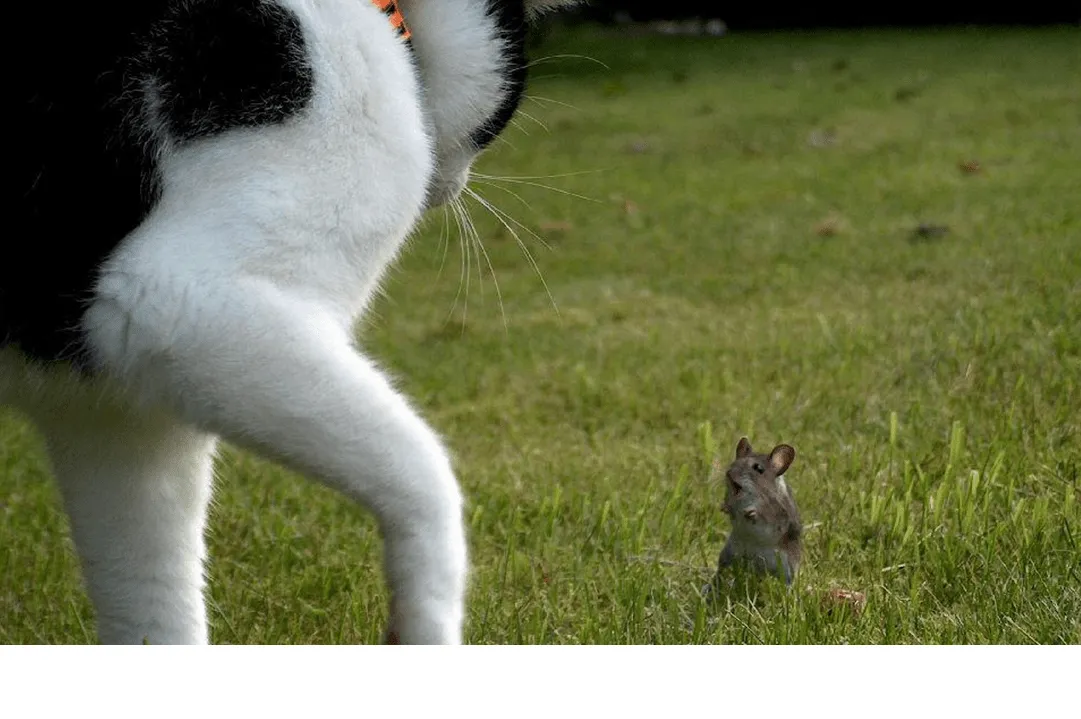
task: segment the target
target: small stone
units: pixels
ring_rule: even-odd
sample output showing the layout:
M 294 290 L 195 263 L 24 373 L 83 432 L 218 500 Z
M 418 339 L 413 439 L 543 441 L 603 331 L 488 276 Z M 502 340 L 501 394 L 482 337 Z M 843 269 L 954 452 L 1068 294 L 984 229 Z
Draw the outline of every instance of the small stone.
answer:
M 823 148 L 833 146 L 836 142 L 836 134 L 831 130 L 813 130 L 808 137 L 808 144 L 814 147 Z

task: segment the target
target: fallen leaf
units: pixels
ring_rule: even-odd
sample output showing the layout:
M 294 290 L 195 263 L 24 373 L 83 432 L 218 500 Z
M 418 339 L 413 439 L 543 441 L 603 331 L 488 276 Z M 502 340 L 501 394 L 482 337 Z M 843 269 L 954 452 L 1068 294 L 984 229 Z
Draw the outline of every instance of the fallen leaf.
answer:
M 854 614 L 860 615 L 866 604 L 866 597 L 864 593 L 857 591 L 844 589 L 835 587 L 828 590 L 822 599 L 827 606 L 827 611 L 831 611 L 833 606 L 847 606 L 851 608 Z
M 982 168 L 980 164 L 977 160 L 971 159 L 959 163 L 959 167 L 962 172 L 966 174 L 976 174 L 981 172 Z
M 817 223 L 814 230 L 817 235 L 821 237 L 832 237 L 840 233 L 843 227 L 843 219 L 839 216 L 835 215 L 831 215 Z
M 628 199 L 624 199 L 621 204 L 622 206 L 622 214 L 628 226 L 634 229 L 642 229 L 645 225 L 645 217 L 636 203 Z

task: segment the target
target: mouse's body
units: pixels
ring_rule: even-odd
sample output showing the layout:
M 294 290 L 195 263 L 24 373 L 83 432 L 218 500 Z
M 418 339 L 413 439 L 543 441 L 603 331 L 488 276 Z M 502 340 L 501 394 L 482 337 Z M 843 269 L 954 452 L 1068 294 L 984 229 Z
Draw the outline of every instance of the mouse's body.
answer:
M 795 457 L 795 450 L 787 445 L 778 445 L 768 454 L 755 454 L 748 440 L 744 438 L 738 443 L 735 460 L 722 472 L 726 488 L 723 510 L 732 519 L 732 530 L 718 560 L 718 575 L 726 568 L 737 562 L 745 562 L 758 572 L 777 573 L 790 585 L 798 570 L 801 558 L 801 544 L 802 526 L 798 509 L 791 491 L 783 478 Z M 718 475 L 722 470 L 719 464 L 714 467 Z

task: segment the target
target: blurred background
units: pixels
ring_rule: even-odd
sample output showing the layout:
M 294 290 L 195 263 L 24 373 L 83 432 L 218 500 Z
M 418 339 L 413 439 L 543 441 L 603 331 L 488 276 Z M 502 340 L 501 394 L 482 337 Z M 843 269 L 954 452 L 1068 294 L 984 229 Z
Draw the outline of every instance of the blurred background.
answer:
M 923 26 L 953 24 L 1033 25 L 1077 23 L 1081 17 L 1081 10 L 1076 3 L 917 3 L 909 2 L 850 4 L 817 4 L 719 3 L 714 0 L 687 0 L 675 3 L 658 2 L 654 0 L 593 0 L 588 6 L 562 17 L 560 21 L 592 21 L 613 23 L 647 22 L 701 19 L 720 19 L 731 29 L 759 30 L 817 28 L 846 28 L 866 26 Z

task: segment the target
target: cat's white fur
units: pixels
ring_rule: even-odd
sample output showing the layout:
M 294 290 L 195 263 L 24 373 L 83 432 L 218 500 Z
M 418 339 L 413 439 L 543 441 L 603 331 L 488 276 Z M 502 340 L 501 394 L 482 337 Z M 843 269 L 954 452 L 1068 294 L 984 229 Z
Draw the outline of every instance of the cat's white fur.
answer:
M 310 111 L 277 127 L 237 130 L 167 151 L 161 159 L 164 195 L 147 220 L 125 239 L 103 268 L 83 324 L 102 379 L 84 383 L 63 369 L 32 366 L 11 351 L 0 352 L 0 403 L 23 409 L 42 430 L 67 511 L 103 643 L 205 643 L 209 636 L 203 600 L 204 523 L 212 486 L 212 458 L 217 436 L 265 454 L 360 501 L 376 515 L 385 541 L 385 574 L 392 594 L 390 636 L 405 643 L 460 643 L 467 569 L 460 490 L 441 441 L 377 367 L 354 348 L 351 328 L 427 203 L 433 204 L 460 191 L 473 155 L 459 139 L 495 108 L 498 44 L 476 0 L 403 0 L 400 6 L 413 32 L 419 75 L 404 45 L 388 31 L 386 18 L 364 0 L 276 0 L 299 16 L 314 61 L 315 95 Z M 554 3 L 536 0 L 534 10 Z

